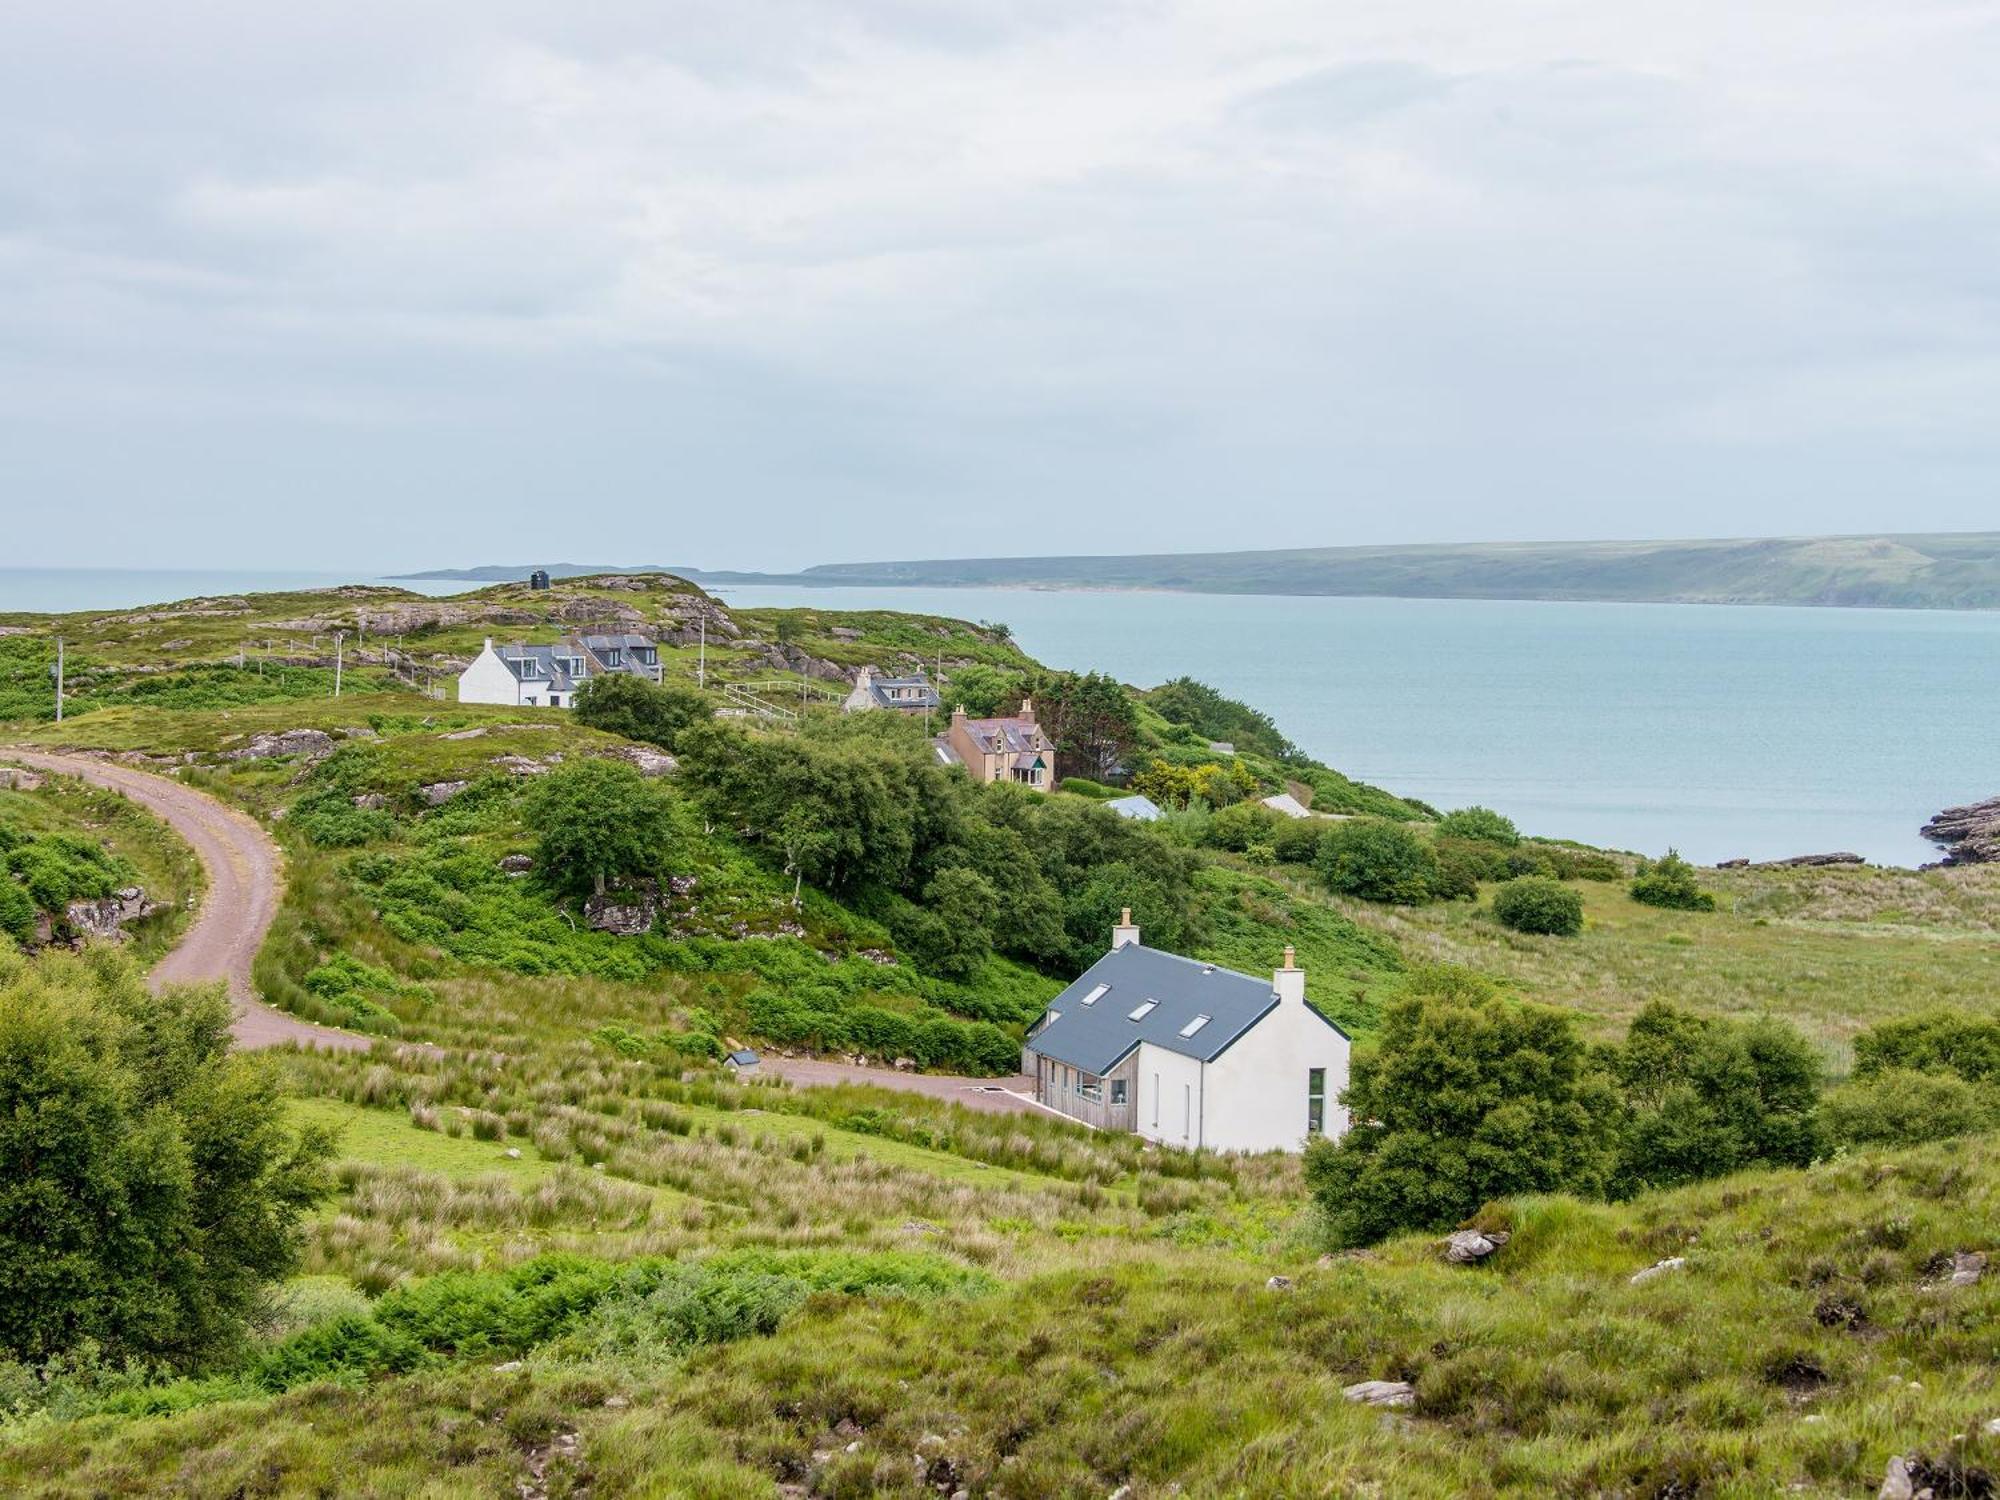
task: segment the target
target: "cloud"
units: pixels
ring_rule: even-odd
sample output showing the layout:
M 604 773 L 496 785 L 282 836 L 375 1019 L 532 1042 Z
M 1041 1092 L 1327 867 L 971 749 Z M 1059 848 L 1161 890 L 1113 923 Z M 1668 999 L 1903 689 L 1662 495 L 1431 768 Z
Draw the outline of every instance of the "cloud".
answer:
M 1992 154 L 1994 25 L 1958 5 L 1696 4 L 1653 15 L 1543 2 L 1509 14 L 1438 0 L 1372 14 L 1286 0 L 972 3 L 379 4 L 308 14 L 228 0 L 181 12 L 89 1 L 20 13 L 1 61 L 0 285 L 0 492 L 37 506 L 92 505 L 135 559 L 284 561 L 292 512 L 352 517 L 330 548 L 344 566 L 473 560 L 482 526 L 523 526 L 580 504 L 637 528 L 624 553 L 771 566 L 865 555 L 1240 544 L 1983 524 L 2000 193 Z M 101 561 L 106 538 L 34 533 L 29 561 Z M 267 524 L 222 525 L 251 506 Z

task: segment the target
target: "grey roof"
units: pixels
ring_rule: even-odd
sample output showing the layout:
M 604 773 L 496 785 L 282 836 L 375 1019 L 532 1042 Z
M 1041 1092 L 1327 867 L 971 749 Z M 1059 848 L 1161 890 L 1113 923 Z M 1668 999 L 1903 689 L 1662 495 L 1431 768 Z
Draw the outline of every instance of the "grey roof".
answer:
M 597 634 L 587 634 L 581 637 L 584 644 L 593 652 L 609 649 L 639 650 L 652 647 L 656 644 L 652 639 L 638 634 L 624 633 L 615 635 Z
M 933 709 L 939 706 L 940 699 L 937 690 L 922 673 L 910 678 L 887 678 L 871 677 L 867 685 L 871 697 L 877 705 L 887 708 L 908 708 L 917 707 Z M 897 690 L 904 692 L 909 696 L 894 696 Z
M 1280 1003 L 1269 978 L 1257 978 L 1137 944 L 1127 944 L 1104 955 L 1049 1004 L 1054 1016 L 1028 1038 L 1027 1049 L 1097 1076 L 1108 1072 L 1142 1041 L 1205 1062 L 1213 1060 Z M 1190 1038 L 1179 1035 L 1187 1023 L 1204 1014 L 1210 1019 Z M 1149 999 L 1156 1004 L 1136 1022 L 1131 1013 Z M 1089 1005 L 1082 1003 L 1101 983 L 1109 988 Z
M 969 719 L 963 725 L 978 746 L 988 753 L 1012 752 L 1017 753 L 1033 752 L 1045 748 L 1046 741 L 1035 720 L 1014 716 L 1005 718 Z
M 726 1061 L 734 1066 L 743 1067 L 754 1066 L 758 1064 L 760 1060 L 758 1055 L 755 1051 L 748 1049 L 739 1049 L 728 1054 Z
M 578 659 L 579 654 L 566 647 L 510 645 L 498 649 L 496 653 L 502 662 L 518 680 L 548 680 L 555 691 L 569 691 L 573 684 L 570 674 L 556 665 L 558 659 L 566 662 Z
M 1162 809 L 1148 797 L 1142 794 L 1135 794 L 1106 801 L 1104 805 L 1111 811 L 1129 819 L 1144 821 L 1157 820 L 1163 816 Z

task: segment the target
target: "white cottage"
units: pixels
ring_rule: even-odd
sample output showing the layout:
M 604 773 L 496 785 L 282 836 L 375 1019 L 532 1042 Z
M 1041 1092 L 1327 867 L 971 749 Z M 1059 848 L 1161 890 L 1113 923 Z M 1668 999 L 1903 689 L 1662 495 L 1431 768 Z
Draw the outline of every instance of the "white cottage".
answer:
M 581 635 L 550 645 L 496 645 L 489 636 L 482 651 L 460 675 L 458 702 L 572 708 L 577 690 L 589 678 L 615 673 L 635 675 L 657 683 L 663 678 L 656 642 L 642 635 L 624 633 Z
M 1113 948 L 1057 997 L 1024 1046 L 1024 1067 L 1035 1079 L 1037 1099 L 1044 1105 L 1101 1128 L 1126 1130 L 1169 1145 L 1235 1151 L 1300 1150 L 1311 1136 L 1344 1134 L 1349 1119 L 1337 1099 L 1348 1083 L 1350 1038 L 1306 999 L 1305 978 L 1290 947 L 1269 981 L 1144 946 L 1127 910 L 1113 933 Z

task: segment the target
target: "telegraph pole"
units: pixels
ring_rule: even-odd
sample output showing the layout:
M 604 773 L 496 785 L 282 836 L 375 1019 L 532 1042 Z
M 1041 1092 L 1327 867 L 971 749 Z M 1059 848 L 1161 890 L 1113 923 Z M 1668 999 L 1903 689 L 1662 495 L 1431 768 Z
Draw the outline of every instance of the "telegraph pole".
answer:
M 55 695 L 55 720 L 59 724 L 63 721 L 64 701 L 64 668 L 65 662 L 63 637 L 57 636 L 57 661 L 55 671 L 56 690 Z
M 705 688 L 706 615 L 700 618 L 700 633 L 697 676 L 698 686 Z
M 341 692 L 342 672 L 342 643 L 344 639 L 344 631 L 334 631 L 336 650 L 336 673 L 333 694 L 335 698 L 339 697 Z

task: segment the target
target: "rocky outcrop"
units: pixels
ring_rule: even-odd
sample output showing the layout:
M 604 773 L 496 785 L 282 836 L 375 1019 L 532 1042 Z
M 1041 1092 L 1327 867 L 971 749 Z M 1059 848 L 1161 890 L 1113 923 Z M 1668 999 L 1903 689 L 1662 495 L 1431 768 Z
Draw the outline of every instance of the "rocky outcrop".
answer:
M 585 925 L 592 929 L 623 936 L 640 935 L 651 931 L 660 913 L 660 902 L 657 889 L 646 883 L 638 888 L 614 891 L 590 896 L 584 903 Z
M 672 774 L 678 769 L 678 761 L 674 756 L 646 745 L 630 744 L 607 752 L 607 758 L 616 758 L 630 763 L 645 777 L 650 778 Z
M 117 940 L 123 937 L 122 924 L 145 917 L 157 909 L 140 886 L 132 886 L 121 889 L 102 899 L 70 902 L 64 912 L 68 925 L 78 936 Z
M 532 856 L 524 853 L 511 853 L 501 858 L 498 864 L 501 871 L 511 877 L 524 876 L 532 870 L 535 862 Z
M 35 772 L 22 768 L 0 766 L 0 789 L 8 789 L 25 792 L 39 789 L 43 783 L 42 777 Z
M 441 806 L 467 789 L 470 784 L 467 780 L 449 780 L 419 786 L 418 793 L 421 799 L 430 806 Z
M 1934 816 L 1921 830 L 1922 837 L 1946 850 L 1940 864 L 1947 866 L 2000 862 L 2000 796 L 1973 803 L 1947 809 Z
M 1687 1263 L 1685 1257 L 1675 1256 L 1662 1260 L 1635 1273 L 1628 1280 L 1631 1285 L 1639 1285 L 1667 1274 L 1684 1269 Z
M 220 753 L 220 759 L 234 761 L 301 756 L 316 760 L 332 753 L 334 742 L 332 736 L 320 729 L 296 728 L 283 731 L 258 734 L 242 747 Z
M 1761 869 L 1824 867 L 1866 864 L 1864 857 L 1856 853 L 1842 851 L 1827 853 L 1802 855 L 1774 860 L 1756 862 L 1748 867 Z

